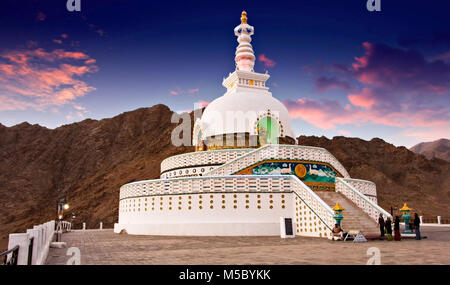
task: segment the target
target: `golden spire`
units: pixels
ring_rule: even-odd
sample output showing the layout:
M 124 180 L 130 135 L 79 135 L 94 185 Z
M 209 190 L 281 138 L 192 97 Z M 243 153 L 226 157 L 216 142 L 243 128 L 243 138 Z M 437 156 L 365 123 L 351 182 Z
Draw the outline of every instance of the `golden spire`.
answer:
M 246 24 L 247 22 L 247 15 L 246 11 L 243 11 L 241 15 L 241 24 Z
M 337 209 L 338 211 L 341 210 L 341 211 L 345 209 L 343 208 L 342 208 L 340 204 L 337 202 L 336 201 L 336 205 L 331 209 L 336 211 Z
M 409 211 L 412 209 L 408 207 L 406 203 L 404 203 L 403 208 L 400 209 L 400 211 Z

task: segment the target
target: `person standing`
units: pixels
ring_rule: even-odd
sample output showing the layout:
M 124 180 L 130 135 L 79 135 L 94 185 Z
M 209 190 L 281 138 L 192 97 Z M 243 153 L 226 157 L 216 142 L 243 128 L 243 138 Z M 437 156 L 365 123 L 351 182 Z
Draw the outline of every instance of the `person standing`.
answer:
M 420 219 L 417 213 L 415 213 L 414 224 L 415 231 L 416 235 L 416 240 L 421 240 L 420 227 Z
M 385 222 L 383 217 L 381 213 L 380 213 L 379 217 L 378 222 L 380 229 L 380 236 L 383 237 L 384 237 L 385 233 L 384 229 L 385 225 Z
M 390 218 L 391 217 L 387 217 L 385 224 L 386 234 L 387 239 L 390 241 L 392 241 L 393 237 L 392 239 L 392 222 Z
M 394 239 L 395 241 L 399 241 L 401 240 L 400 227 L 400 220 L 398 214 L 395 218 L 394 225 Z

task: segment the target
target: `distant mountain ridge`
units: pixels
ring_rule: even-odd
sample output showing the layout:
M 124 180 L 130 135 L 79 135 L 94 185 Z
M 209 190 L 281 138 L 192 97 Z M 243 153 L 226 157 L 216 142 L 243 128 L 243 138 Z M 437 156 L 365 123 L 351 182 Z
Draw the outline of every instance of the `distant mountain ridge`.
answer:
M 166 105 L 156 105 L 150 108 L 142 108 L 99 121 L 90 119 L 52 129 L 24 123 L 11 127 L 0 126 L 0 250 L 5 249 L 9 232 L 23 232 L 34 225 L 56 218 L 56 200 L 65 196 L 72 208 L 68 211 L 76 214 L 75 225 L 79 226 L 83 222 L 87 223 L 88 228 L 98 227 L 100 221 L 104 222 L 105 227 L 111 227 L 118 217 L 119 193 L 120 186 L 131 181 L 159 178 L 161 161 L 169 156 L 194 151 L 193 147 L 174 147 L 171 142 L 171 132 L 178 125 L 171 122 L 172 111 Z M 401 206 L 405 202 L 420 214 L 450 216 L 450 163 L 442 160 L 429 160 L 402 147 L 396 147 L 379 139 L 367 141 L 356 138 L 336 137 L 332 138 L 299 136 L 298 140 L 300 144 L 327 148 L 346 168 L 352 177 L 370 180 L 376 182 L 380 205 L 389 211 L 390 206 Z
M 450 162 L 450 140 L 448 139 L 443 138 L 438 140 L 430 142 L 423 142 L 416 145 L 410 148 L 410 150 L 416 153 L 421 154 L 428 158 L 428 159 L 437 158 L 445 160 L 449 162 Z

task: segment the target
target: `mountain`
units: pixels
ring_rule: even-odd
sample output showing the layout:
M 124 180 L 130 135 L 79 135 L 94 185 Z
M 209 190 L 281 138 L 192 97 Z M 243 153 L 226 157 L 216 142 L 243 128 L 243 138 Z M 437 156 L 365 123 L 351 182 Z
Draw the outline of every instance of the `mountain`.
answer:
M 111 227 L 118 217 L 119 187 L 128 182 L 159 177 L 160 161 L 169 156 L 195 150 L 191 147 L 174 147 L 171 143 L 171 132 L 176 125 L 171 123 L 172 111 L 165 105 L 157 105 L 150 108 L 144 108 L 122 114 L 110 119 L 97 121 L 88 119 L 81 122 L 63 126 L 52 130 L 36 125 L 25 123 L 8 128 L 0 125 L 0 206 L 0 251 L 6 247 L 8 233 L 21 232 L 34 225 L 56 218 L 56 205 L 59 198 L 66 197 L 70 205 L 69 213 L 74 212 L 76 216 L 74 223 L 79 227 L 81 222 L 86 222 L 88 227 L 98 227 L 100 221 L 104 222 L 105 227 Z
M 420 143 L 410 148 L 410 150 L 416 153 L 421 154 L 428 158 L 429 159 L 435 158 L 439 158 L 447 161 L 450 162 L 450 140 L 442 138 L 438 140 L 430 142 L 426 142 Z
M 439 215 L 446 218 L 450 217 L 450 163 L 440 159 L 428 159 L 422 155 L 416 154 L 404 147 L 397 147 L 378 138 L 367 141 L 357 138 L 349 138 L 340 136 L 329 139 L 325 137 L 315 137 L 299 136 L 299 144 L 326 148 L 344 165 L 351 177 L 368 180 L 375 182 L 377 187 L 378 203 L 389 212 L 391 207 L 401 207 L 405 201 L 414 211 L 429 218 Z
M 62 126 L 52 130 L 41 126 L 24 123 L 11 127 L 0 126 L 0 250 L 6 249 L 8 234 L 14 232 L 23 232 L 34 225 L 56 218 L 56 202 L 65 196 L 70 205 L 69 213 L 74 212 L 76 216 L 74 223 L 76 227 L 81 227 L 81 222 L 86 222 L 89 228 L 97 227 L 102 220 L 105 227 L 111 227 L 118 217 L 119 187 L 126 183 L 139 180 L 159 178 L 160 162 L 165 158 L 177 154 L 193 151 L 193 147 L 176 147 L 171 144 L 171 132 L 178 125 L 171 122 L 172 111 L 165 105 L 156 105 L 150 108 L 143 108 L 121 114 L 113 118 L 96 121 L 89 119 L 80 122 Z M 333 153 L 347 169 L 352 177 L 371 180 L 377 183 L 380 204 L 387 209 L 392 205 L 401 206 L 404 201 L 421 213 L 428 215 L 445 215 L 449 213 L 450 163 L 437 159 L 429 160 L 402 147 L 398 148 L 379 139 L 368 141 L 353 138 L 337 137 L 332 139 L 300 136 L 299 144 L 325 147 Z

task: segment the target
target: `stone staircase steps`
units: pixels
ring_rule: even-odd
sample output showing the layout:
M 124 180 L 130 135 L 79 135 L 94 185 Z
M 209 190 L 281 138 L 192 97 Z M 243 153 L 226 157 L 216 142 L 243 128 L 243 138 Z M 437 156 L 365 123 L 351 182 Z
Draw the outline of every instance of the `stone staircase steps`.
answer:
M 355 204 L 350 200 L 343 195 L 337 192 L 315 191 L 316 194 L 327 204 L 331 207 L 334 207 L 337 201 L 344 208 L 343 215 L 343 219 L 341 225 L 344 231 L 355 230 L 361 230 L 366 237 L 376 237 L 380 236 L 378 224 L 361 209 Z

